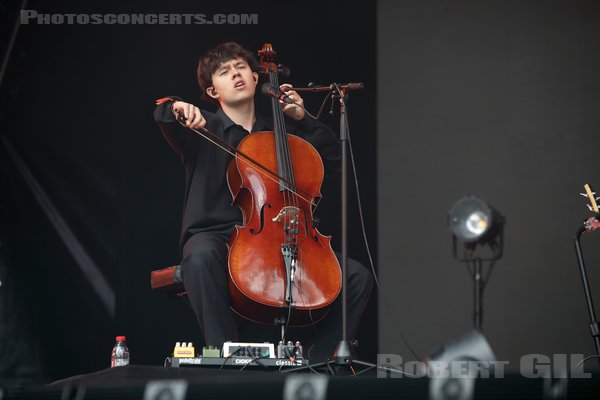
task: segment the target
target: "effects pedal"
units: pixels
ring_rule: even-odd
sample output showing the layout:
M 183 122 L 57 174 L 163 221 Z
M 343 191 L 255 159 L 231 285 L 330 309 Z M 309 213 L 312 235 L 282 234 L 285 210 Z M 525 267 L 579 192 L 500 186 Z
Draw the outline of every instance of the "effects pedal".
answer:
M 285 345 L 283 341 L 279 341 L 277 349 L 277 358 L 282 359 L 303 359 L 303 351 L 301 343 L 298 341 L 295 342 L 295 345 L 292 341 L 288 341 Z
M 217 348 L 212 346 L 207 346 L 209 347 L 203 347 L 202 352 L 202 357 L 206 357 L 219 358 L 221 353 L 220 349 Z
M 223 345 L 223 357 L 239 357 L 262 358 L 276 358 L 273 344 L 268 342 L 262 343 L 252 343 L 230 342 L 225 342 Z
M 186 344 L 186 342 L 177 342 L 174 348 L 173 355 L 173 357 L 180 358 L 187 358 L 194 357 L 195 355 L 195 349 L 192 344 L 191 342 L 190 342 Z

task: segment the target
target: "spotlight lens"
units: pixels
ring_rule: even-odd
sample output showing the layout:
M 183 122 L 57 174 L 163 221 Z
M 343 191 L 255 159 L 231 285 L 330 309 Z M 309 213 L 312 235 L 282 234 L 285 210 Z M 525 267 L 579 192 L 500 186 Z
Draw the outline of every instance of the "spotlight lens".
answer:
M 460 200 L 453 206 L 449 212 L 449 226 L 453 233 L 461 240 L 469 242 L 478 240 L 487 233 L 493 223 L 492 218 L 492 211 L 488 204 L 482 200 L 474 196 L 467 196 Z
M 466 221 L 466 227 L 473 235 L 478 236 L 485 232 L 489 224 L 489 219 L 487 215 L 479 211 L 476 211 L 469 216 Z

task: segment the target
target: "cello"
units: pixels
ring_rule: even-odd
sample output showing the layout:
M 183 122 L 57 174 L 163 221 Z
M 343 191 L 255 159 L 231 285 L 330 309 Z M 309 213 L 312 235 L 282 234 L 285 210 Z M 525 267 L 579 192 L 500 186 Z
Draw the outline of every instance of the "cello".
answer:
M 247 136 L 239 143 L 236 155 L 230 162 L 227 173 L 227 182 L 233 198 L 232 205 L 241 208 L 244 224 L 236 226 L 228 242 L 228 259 L 230 306 L 238 315 L 255 322 L 269 324 L 287 314 L 287 325 L 292 326 L 305 326 L 314 324 L 323 318 L 341 290 L 341 268 L 330 244 L 331 236 L 324 236 L 317 229 L 314 223 L 313 213 L 316 200 L 321 198 L 320 190 L 324 175 L 322 158 L 310 143 L 298 136 L 286 133 L 282 107 L 278 99 L 271 98 L 274 131 L 254 132 Z M 273 62 L 275 54 L 271 45 L 266 43 L 259 52 L 261 72 L 266 74 L 270 83 L 279 87 L 278 76 L 279 67 Z M 253 164 L 246 161 L 250 158 L 271 171 L 276 171 L 277 179 L 265 179 L 265 174 Z

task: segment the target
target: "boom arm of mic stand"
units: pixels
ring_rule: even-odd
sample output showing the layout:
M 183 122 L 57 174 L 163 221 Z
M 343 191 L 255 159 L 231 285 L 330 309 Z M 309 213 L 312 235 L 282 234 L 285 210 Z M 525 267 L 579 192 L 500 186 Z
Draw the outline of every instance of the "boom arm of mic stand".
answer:
M 331 91 L 333 89 L 329 86 L 317 86 L 313 87 L 294 87 L 289 89 L 298 92 L 310 92 L 314 93 L 319 92 Z
M 336 87 L 343 91 L 354 90 L 359 90 L 364 88 L 364 84 L 361 82 L 353 82 L 351 83 L 341 84 L 333 83 L 328 86 L 320 86 L 299 88 L 293 87 L 295 88 L 291 88 L 297 92 L 323 92 L 328 91 L 337 90 Z
M 365 88 L 362 82 L 353 83 L 341 84 L 333 83 L 328 86 L 319 86 L 299 88 L 295 87 L 291 89 L 297 92 L 307 92 L 312 93 L 323 92 L 327 91 L 328 92 L 322 104 L 316 117 L 312 118 L 317 120 L 319 119 L 323 111 L 328 98 L 334 92 L 340 91 L 344 92 L 348 90 L 357 90 Z

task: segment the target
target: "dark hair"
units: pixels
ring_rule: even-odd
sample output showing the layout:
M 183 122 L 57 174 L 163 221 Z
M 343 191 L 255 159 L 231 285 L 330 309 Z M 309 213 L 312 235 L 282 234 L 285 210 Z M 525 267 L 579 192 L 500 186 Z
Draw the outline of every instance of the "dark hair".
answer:
M 236 42 L 226 42 L 218 45 L 208 51 L 200 58 L 197 69 L 197 76 L 198 82 L 202 91 L 203 98 L 208 100 L 215 101 L 206 94 L 206 89 L 212 85 L 212 75 L 223 63 L 236 58 L 241 58 L 247 62 L 253 72 L 259 72 L 259 63 L 251 52 L 245 49 Z

